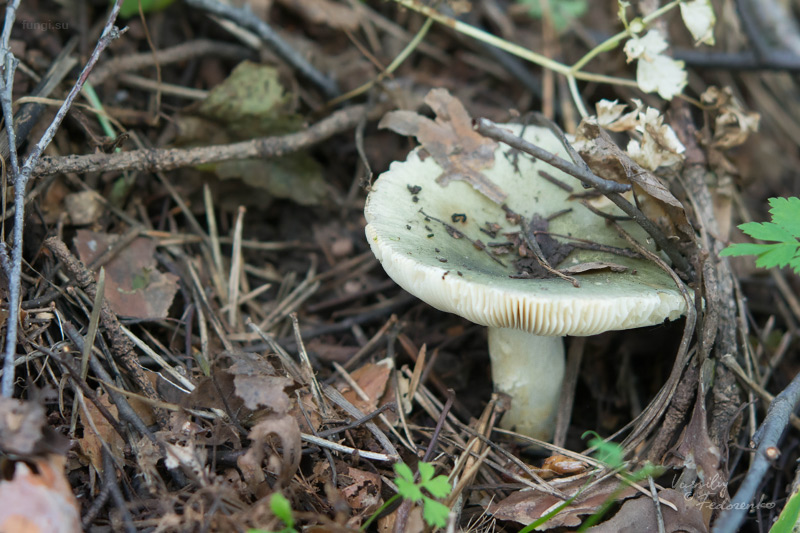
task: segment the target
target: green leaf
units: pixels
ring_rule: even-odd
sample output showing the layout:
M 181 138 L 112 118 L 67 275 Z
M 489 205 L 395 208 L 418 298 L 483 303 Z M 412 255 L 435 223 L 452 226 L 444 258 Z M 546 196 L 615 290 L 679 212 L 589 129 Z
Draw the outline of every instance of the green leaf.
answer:
M 759 255 L 755 265 L 762 268 L 780 267 L 781 268 L 787 266 L 792 259 L 798 254 L 798 244 L 780 243 L 776 243 L 767 251 Z
M 284 522 L 289 529 L 294 528 L 294 518 L 293 520 L 291 505 L 287 498 L 280 493 L 276 492 L 271 496 L 270 503 L 270 507 L 274 515 Z
M 422 501 L 423 495 L 419 486 L 412 481 L 409 481 L 403 478 L 397 478 L 395 481 L 399 494 L 404 498 L 415 502 Z
M 420 462 L 418 465 L 418 470 L 420 474 L 420 484 L 423 486 L 432 479 L 435 472 L 435 468 L 432 464 L 424 462 Z
M 588 443 L 591 447 L 596 448 L 595 457 L 601 462 L 605 464 L 610 468 L 615 469 L 621 468 L 624 464 L 623 455 L 623 448 L 618 444 L 611 442 L 607 442 L 601 438 L 598 434 L 592 431 L 588 431 L 583 434 L 583 439 L 588 435 L 595 435 Z
M 447 520 L 449 513 L 449 508 L 445 505 L 437 501 L 430 498 L 424 497 L 423 510 L 423 519 L 430 525 L 436 527 L 445 527 L 447 524 Z
M 433 496 L 437 498 L 442 498 L 450 494 L 452 488 L 446 475 L 440 475 L 423 483 L 424 488 Z
M 756 255 L 760 255 L 768 251 L 772 248 L 773 244 L 740 243 L 736 243 L 728 246 L 720 252 L 720 256 L 735 256 Z
M 783 227 L 796 237 L 800 237 L 800 198 L 796 197 L 785 198 L 777 197 L 768 200 L 771 207 L 770 211 L 773 222 Z
M 786 503 L 777 520 L 769 531 L 769 533 L 792 533 L 795 529 L 800 521 L 800 492 L 794 492 Z
M 396 463 L 394 466 L 395 473 L 400 478 L 404 479 L 414 484 L 414 475 L 410 468 L 404 463 Z
M 738 226 L 743 232 L 756 239 L 769 241 L 788 242 L 798 242 L 788 230 L 781 226 L 772 222 L 759 223 L 755 222 L 749 222 Z

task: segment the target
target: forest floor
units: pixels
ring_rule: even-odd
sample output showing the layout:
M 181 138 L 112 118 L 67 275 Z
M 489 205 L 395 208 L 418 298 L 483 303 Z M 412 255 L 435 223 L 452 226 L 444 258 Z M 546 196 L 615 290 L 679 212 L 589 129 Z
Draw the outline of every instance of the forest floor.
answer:
M 5 352 L 0 409 L 0 531 L 519 531 L 531 525 L 551 531 L 768 531 L 797 489 L 800 423 L 789 415 L 800 397 L 798 343 L 800 279 L 788 268 L 759 269 L 752 258 L 718 256 L 731 242 L 754 242 L 735 226 L 769 219 L 770 198 L 800 196 L 800 51 L 797 13 L 778 0 L 689 2 L 715 8 L 714 42 L 695 46 L 690 22 L 703 26 L 702 10 L 682 21 L 678 2 L 559 0 L 386 1 L 326 0 L 253 0 L 244 8 L 208 0 L 127 4 L 115 25 L 126 30 L 110 38 L 107 3 L 28 0 L 20 5 L 2 43 L 20 62 L 0 86 L 5 117 L 13 110 L 16 147 L 9 156 L 8 127 L 2 133 L 3 172 L 2 335 Z M 400 288 L 385 272 L 365 237 L 365 199 L 394 161 L 404 161 L 419 144 L 421 158 L 477 188 L 492 164 L 480 158 L 507 157 L 509 148 L 472 132 L 470 119 L 555 125 L 574 140 L 591 173 L 636 193 L 627 205 L 647 219 L 631 260 L 608 253 L 583 271 L 538 272 L 531 256 L 554 258 L 547 223 L 537 231 L 510 215 L 497 222 L 523 228 L 499 237 L 525 277 L 563 287 L 614 278 L 617 266 L 640 280 L 654 268 L 683 309 L 639 328 L 566 338 L 566 368 L 552 440 L 538 441 L 500 423 L 513 398 L 494 392 L 485 326 L 436 309 Z M 414 175 L 394 203 L 410 208 L 398 225 L 445 225 L 448 246 L 467 217 L 433 221 L 412 202 L 427 200 Z M 479 40 L 489 33 L 528 52 L 529 62 Z M 559 369 L 525 367 L 516 371 L 559 383 Z M 687 83 L 672 97 L 674 59 L 684 63 Z M 609 132 L 592 135 L 581 115 L 596 115 Z M 498 251 L 471 237 L 481 254 L 504 266 Z M 593 191 L 576 186 L 568 201 L 587 205 Z M 649 88 L 640 63 L 659 59 Z M 665 38 L 663 50 L 645 43 L 651 29 Z M 773 397 L 782 393 L 788 404 L 766 411 Z M 434 266 L 453 282 L 463 273 Z M 507 190 L 508 205 L 525 193 Z

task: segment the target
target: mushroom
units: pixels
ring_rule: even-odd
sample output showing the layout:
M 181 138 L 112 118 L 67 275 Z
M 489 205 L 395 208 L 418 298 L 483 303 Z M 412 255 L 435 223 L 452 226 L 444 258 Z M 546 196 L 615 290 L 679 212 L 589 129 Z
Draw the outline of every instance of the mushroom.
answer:
M 443 170 L 432 157 L 422 158 L 419 148 L 411 152 L 405 162 L 396 162 L 374 182 L 365 207 L 366 233 L 369 244 L 388 275 L 405 290 L 438 309 L 488 327 L 488 343 L 495 389 L 511 396 L 511 406 L 500 421 L 502 426 L 541 440 L 551 440 L 564 372 L 563 335 L 581 336 L 658 324 L 682 316 L 686 303 L 672 280 L 657 266 L 646 260 L 597 250 L 573 249 L 558 268 L 587 264 L 592 267 L 576 275 L 580 288 L 559 277 L 519 280 L 519 267 L 512 254 L 496 256 L 493 244 L 508 240 L 508 235 L 521 231 L 519 225 L 506 217 L 507 208 L 531 220 L 535 214 L 545 218 L 566 210 L 570 210 L 550 220 L 548 230 L 562 244 L 575 237 L 594 243 L 629 249 L 629 245 L 605 221 L 578 201 L 570 199 L 570 192 L 560 185 L 578 185 L 577 180 L 543 162 L 521 154 L 516 159 L 506 153 L 508 148 L 500 145 L 495 152 L 494 165 L 481 173 L 508 195 L 503 207 L 492 201 L 464 181 L 450 181 L 445 187 L 436 182 Z M 527 126 L 523 134 L 527 140 L 563 158 L 570 159 L 558 138 L 546 128 Z M 643 230 L 631 220 L 619 224 L 647 248 L 654 249 Z M 600 261 L 624 267 L 622 272 L 596 268 Z M 613 215 L 623 214 L 611 203 L 599 209 Z M 509 124 L 504 126 L 519 135 L 523 127 Z M 552 179 L 542 178 L 542 171 Z

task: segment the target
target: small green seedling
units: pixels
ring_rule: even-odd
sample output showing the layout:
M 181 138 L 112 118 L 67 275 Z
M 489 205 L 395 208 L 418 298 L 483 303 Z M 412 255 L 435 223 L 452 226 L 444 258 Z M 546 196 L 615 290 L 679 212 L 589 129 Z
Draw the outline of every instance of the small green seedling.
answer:
M 443 498 L 453 490 L 446 475 L 441 475 L 434 477 L 435 468 L 431 463 L 419 462 L 418 469 L 420 477 L 419 482 L 415 481 L 415 475 L 406 464 L 398 463 L 393 466 L 397 477 L 395 481 L 398 492 L 374 513 L 361 527 L 361 531 L 365 531 L 368 526 L 387 508 L 400 498 L 416 503 L 423 502 L 423 518 L 428 525 L 435 527 L 442 527 L 446 526 L 449 513 L 448 507 L 433 498 Z M 432 496 L 428 496 L 423 493 L 423 489 Z
M 738 226 L 742 231 L 753 238 L 772 242 L 767 244 L 753 243 L 739 243 L 730 245 L 721 252 L 720 256 L 740 256 L 753 255 L 757 256 L 756 266 L 766 268 L 791 266 L 795 273 L 800 274 L 800 231 L 800 198 L 792 197 L 788 198 L 769 198 L 771 221 L 762 223 L 750 222 Z
M 284 523 L 285 527 L 277 532 L 272 532 L 260 529 L 252 529 L 248 530 L 248 533 L 298 533 L 295 527 L 295 523 L 290 503 L 287 498 L 277 491 L 270 497 L 270 506 L 272 513 Z

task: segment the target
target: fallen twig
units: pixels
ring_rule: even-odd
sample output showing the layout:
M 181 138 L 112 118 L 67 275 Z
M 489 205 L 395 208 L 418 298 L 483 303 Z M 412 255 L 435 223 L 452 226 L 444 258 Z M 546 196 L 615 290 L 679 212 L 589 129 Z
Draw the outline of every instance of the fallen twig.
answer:
M 732 533 L 738 530 L 748 511 L 755 495 L 771 465 L 770 456 L 774 457 L 778 451 L 777 446 L 789 423 L 790 417 L 800 401 L 800 374 L 797 374 L 789 385 L 772 402 L 769 407 L 765 419 L 752 438 L 752 442 L 756 448 L 751 465 L 738 490 L 712 529 L 713 533 Z
M 112 351 L 141 390 L 150 399 L 160 403 L 160 398 L 153 385 L 146 376 L 136 357 L 133 343 L 124 333 L 118 319 L 105 300 L 102 304 L 100 317 L 111 347 Z M 54 236 L 45 240 L 45 246 L 60 260 L 79 287 L 85 291 L 91 298 L 95 298 L 96 288 L 95 283 L 91 274 L 79 260 L 73 256 L 64 243 Z M 164 409 L 154 408 L 155 416 L 162 428 L 169 428 L 169 415 Z
M 52 157 L 43 157 L 32 175 L 39 177 L 57 173 L 68 173 L 109 172 L 125 170 L 133 170 L 155 172 L 238 159 L 257 158 L 271 158 L 286 155 L 311 146 L 327 139 L 336 134 L 354 128 L 364 116 L 375 117 L 382 115 L 386 109 L 381 105 L 369 110 L 368 105 L 358 105 L 337 111 L 304 131 L 281 136 L 258 138 L 236 143 L 183 149 L 143 149 L 112 154 L 99 153 L 80 156 Z

